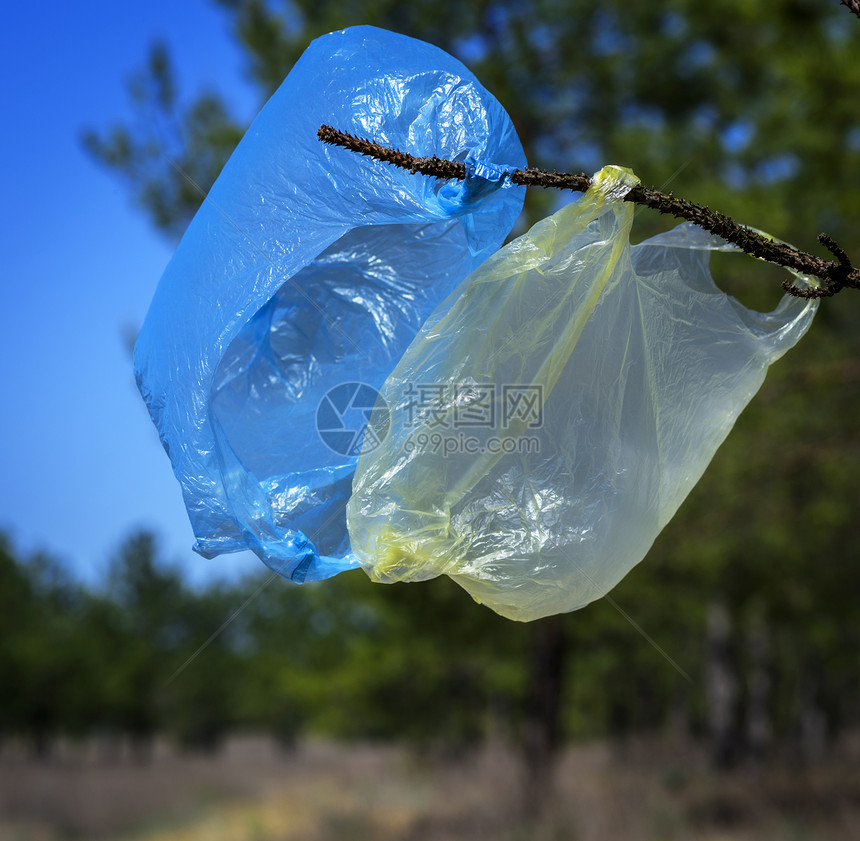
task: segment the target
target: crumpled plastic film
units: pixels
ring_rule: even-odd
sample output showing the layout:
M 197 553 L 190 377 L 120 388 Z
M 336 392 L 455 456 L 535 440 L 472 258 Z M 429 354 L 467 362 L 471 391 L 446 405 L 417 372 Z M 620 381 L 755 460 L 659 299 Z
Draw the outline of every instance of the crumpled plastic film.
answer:
M 689 223 L 631 248 L 628 240 L 634 209 L 622 196 L 639 181 L 627 170 L 609 166 L 595 176 L 594 185 L 581 199 L 542 221 L 483 264 L 436 309 L 383 386 L 378 411 L 387 412 L 391 430 L 384 444 L 360 456 L 347 513 L 353 553 L 375 581 L 421 580 L 447 573 L 476 599 L 508 618 L 525 621 L 582 607 L 610 590 L 645 554 L 704 471 L 740 413 L 763 382 L 767 368 L 800 339 L 812 321 L 817 302 L 786 296 L 771 314 L 751 312 L 716 287 L 708 271 L 709 252 L 739 250 Z
M 279 573 L 299 581 L 326 577 L 356 564 L 349 553 L 344 510 L 357 457 L 346 434 L 318 434 L 318 412 L 328 426 L 367 422 L 353 397 L 375 393 L 436 304 L 499 247 L 520 213 L 525 189 L 511 185 L 506 173 L 525 164 L 523 151 L 506 112 L 461 63 L 431 45 L 371 27 L 355 27 L 314 40 L 247 132 L 186 232 L 159 285 L 134 351 L 138 384 L 178 477 L 196 538 L 195 549 L 205 557 L 251 548 Z M 417 154 L 465 161 L 470 174 L 465 182 L 438 182 L 318 142 L 317 131 L 322 123 Z

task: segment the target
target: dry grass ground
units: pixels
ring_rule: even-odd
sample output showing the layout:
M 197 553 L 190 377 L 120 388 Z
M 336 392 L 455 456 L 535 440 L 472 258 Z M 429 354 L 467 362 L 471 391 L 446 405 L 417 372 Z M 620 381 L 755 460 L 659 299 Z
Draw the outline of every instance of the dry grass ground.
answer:
M 456 759 L 419 759 L 398 748 L 310 743 L 290 755 L 282 753 L 266 739 L 243 738 L 211 757 L 177 755 L 162 747 L 148 763 L 69 752 L 43 764 L 8 753 L 0 759 L 0 841 L 58 841 L 62 839 L 116 839 L 120 841 L 452 841 L 456 839 L 507 841 L 681 841 L 841 841 L 860 837 L 860 763 L 846 755 L 803 770 L 791 764 L 719 777 L 707 771 L 700 759 L 655 745 L 642 745 L 620 754 L 602 745 L 572 747 L 558 762 L 556 790 L 540 825 L 524 826 L 521 820 L 521 780 L 517 760 L 500 746 Z

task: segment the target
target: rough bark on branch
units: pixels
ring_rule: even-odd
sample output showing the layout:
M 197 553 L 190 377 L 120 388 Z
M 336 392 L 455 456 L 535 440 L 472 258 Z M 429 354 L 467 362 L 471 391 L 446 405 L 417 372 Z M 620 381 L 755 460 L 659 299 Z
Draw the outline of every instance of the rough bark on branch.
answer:
M 797 297 L 810 298 L 831 297 L 844 288 L 860 289 L 860 269 L 855 269 L 846 254 L 827 234 L 820 234 L 818 238 L 837 260 L 827 260 L 793 248 L 737 223 L 728 216 L 704 206 L 646 187 L 638 186 L 631 189 L 623 199 L 693 223 L 737 246 L 752 256 L 819 278 L 823 283 L 817 287 L 802 287 L 787 281 L 782 284 L 785 291 Z M 466 179 L 466 164 L 434 157 L 419 157 L 357 137 L 324 124 L 318 131 L 318 139 L 328 144 L 342 147 L 412 172 L 442 179 Z M 530 168 L 514 170 L 509 176 L 512 183 L 528 187 L 536 186 L 585 192 L 592 183 L 587 175 L 544 171 Z

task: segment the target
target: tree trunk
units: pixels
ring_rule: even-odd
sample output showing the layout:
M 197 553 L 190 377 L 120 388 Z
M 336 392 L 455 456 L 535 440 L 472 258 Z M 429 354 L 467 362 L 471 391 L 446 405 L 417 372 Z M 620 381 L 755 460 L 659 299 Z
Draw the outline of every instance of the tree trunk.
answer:
M 526 820 L 533 821 L 543 816 L 550 801 L 553 789 L 554 764 L 561 737 L 561 700 L 568 643 L 563 616 L 553 616 L 534 622 L 529 665 L 530 677 L 524 718 L 523 749 L 525 780 L 523 788 L 523 813 Z
M 818 665 L 807 663 L 802 674 L 798 689 L 799 725 L 799 747 L 801 757 L 808 762 L 813 762 L 822 758 L 825 752 L 827 732 L 827 720 L 819 702 L 820 682 Z
M 735 765 L 739 754 L 736 721 L 736 710 L 738 690 L 734 665 L 731 654 L 731 619 L 726 606 L 721 602 L 712 602 L 708 609 L 706 659 L 706 683 L 708 718 L 712 763 L 718 770 L 726 770 Z
M 770 673 L 770 648 L 767 624 L 761 615 L 755 615 L 750 620 L 747 627 L 747 640 L 749 664 L 747 678 L 747 696 L 746 735 L 750 758 L 754 764 L 762 761 L 770 745 L 772 737 L 772 724 L 769 710 L 771 682 Z

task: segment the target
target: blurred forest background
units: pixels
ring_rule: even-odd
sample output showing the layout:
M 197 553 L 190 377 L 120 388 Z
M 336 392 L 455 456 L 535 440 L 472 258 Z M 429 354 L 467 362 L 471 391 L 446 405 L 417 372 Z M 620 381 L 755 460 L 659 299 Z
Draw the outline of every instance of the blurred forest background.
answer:
M 373 586 L 358 572 L 300 589 L 262 573 L 256 579 L 192 589 L 147 532 L 128 537 L 102 586 L 83 588 L 48 556 L 20 557 L 8 540 L 0 549 L 0 737 L 48 758 L 61 739 L 98 740 L 107 754 L 127 748 L 144 760 L 164 735 L 186 748 L 214 751 L 234 731 L 268 731 L 287 748 L 311 737 L 403 743 L 454 756 L 497 739 L 513 747 L 526 767 L 525 798 L 540 803 L 564 744 L 606 738 L 620 754 L 646 737 L 664 746 L 693 746 L 719 771 L 789 765 L 797 769 L 850 756 L 860 720 L 860 573 L 856 504 L 860 472 L 860 297 L 850 290 L 823 303 L 808 336 L 776 366 L 696 489 L 641 563 L 608 598 L 570 615 L 519 626 L 479 607 L 446 578 L 419 585 Z M 281 2 L 217 0 L 242 45 L 263 105 L 314 36 L 364 22 L 430 41 L 461 59 L 509 111 L 533 167 L 591 173 L 607 162 L 630 166 L 646 185 L 673 191 L 818 254 L 815 236 L 823 230 L 860 260 L 860 21 L 834 0 L 670 0 L 654 3 L 570 0 Z M 89 129 L 86 147 L 121 179 L 136 202 L 166 237 L 177 240 L 203 198 L 187 177 L 207 190 L 247 126 L 237 123 L 217 90 L 186 96 L 166 46 L 157 43 L 129 89 L 138 117 L 133 123 Z M 717 280 L 750 307 L 770 310 L 779 298 L 782 272 L 745 257 L 715 256 Z M 531 190 L 520 231 L 569 197 Z M 646 210 L 637 213 L 637 239 L 664 229 L 671 223 Z

